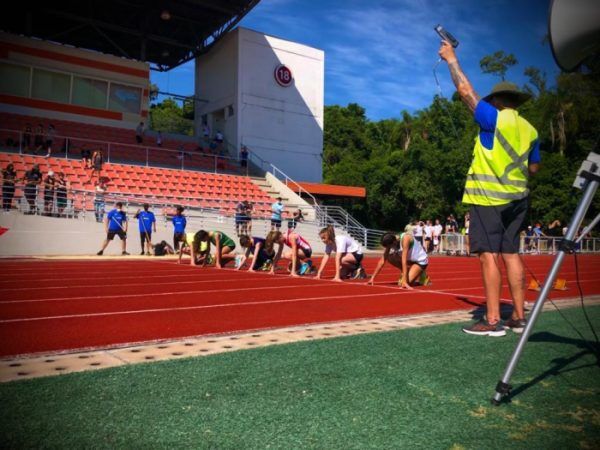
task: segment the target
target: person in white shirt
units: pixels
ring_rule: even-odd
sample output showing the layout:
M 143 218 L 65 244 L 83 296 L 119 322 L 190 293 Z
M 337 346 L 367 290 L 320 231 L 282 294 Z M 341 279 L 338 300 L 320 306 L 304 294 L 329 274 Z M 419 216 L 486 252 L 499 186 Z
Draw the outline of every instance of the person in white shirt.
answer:
M 436 219 L 435 224 L 433 227 L 433 243 L 434 247 L 432 252 L 437 253 L 439 252 L 439 248 L 440 240 L 443 229 L 439 219 Z
M 336 272 L 333 280 L 340 282 L 344 279 L 350 276 L 355 279 L 363 278 L 367 277 L 361 263 L 363 256 L 361 245 L 352 238 L 344 235 L 336 236 L 334 227 L 331 225 L 320 231 L 319 235 L 322 241 L 326 245 L 325 254 L 322 260 L 317 273 L 316 278 L 320 278 L 332 252 L 336 253 L 335 261 L 336 267 Z
M 393 233 L 387 233 L 381 238 L 381 243 L 385 250 L 375 269 L 373 274 L 368 283 L 372 285 L 376 277 L 384 265 L 386 261 L 401 270 L 402 275 L 397 284 L 403 289 L 412 289 L 412 286 L 419 285 L 428 285 L 430 282 L 425 271 L 428 266 L 428 257 L 425 251 L 419 242 L 410 233 L 403 233 L 399 236 Z
M 433 227 L 431 221 L 432 220 L 427 220 L 425 225 L 424 228 L 424 248 L 426 252 L 427 253 L 431 253 L 432 249 Z

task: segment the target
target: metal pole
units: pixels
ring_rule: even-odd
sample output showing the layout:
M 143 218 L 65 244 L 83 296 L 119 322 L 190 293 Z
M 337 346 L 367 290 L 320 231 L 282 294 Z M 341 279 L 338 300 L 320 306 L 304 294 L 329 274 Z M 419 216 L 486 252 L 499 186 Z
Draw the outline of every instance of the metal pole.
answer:
M 494 405 L 499 405 L 503 397 L 509 395 L 511 387 L 509 383 L 525 345 L 533 329 L 535 323 L 542 310 L 543 304 L 549 292 L 552 287 L 566 254 L 564 247 L 562 245 L 553 264 L 535 303 L 534 307 L 523 333 L 509 361 L 501 380 L 497 384 L 495 393 L 491 401 Z M 568 241 L 572 241 L 594 197 L 599 183 L 596 181 L 590 181 L 587 186 L 574 214 L 563 242 Z

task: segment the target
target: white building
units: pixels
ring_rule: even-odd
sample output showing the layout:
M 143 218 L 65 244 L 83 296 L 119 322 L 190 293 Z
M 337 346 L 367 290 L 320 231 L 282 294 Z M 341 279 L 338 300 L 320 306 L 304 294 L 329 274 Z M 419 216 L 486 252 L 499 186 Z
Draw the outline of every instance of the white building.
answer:
M 292 179 L 300 181 L 322 182 L 324 77 L 324 52 L 308 46 L 274 37 L 244 28 L 237 28 L 222 39 L 208 54 L 200 56 L 196 61 L 195 96 L 206 101 L 196 103 L 196 135 L 202 136 L 202 121 L 208 122 L 213 136 L 218 130 L 223 133 L 228 144 L 228 152 L 234 157 L 242 145 L 246 145 L 253 154 L 285 171 Z

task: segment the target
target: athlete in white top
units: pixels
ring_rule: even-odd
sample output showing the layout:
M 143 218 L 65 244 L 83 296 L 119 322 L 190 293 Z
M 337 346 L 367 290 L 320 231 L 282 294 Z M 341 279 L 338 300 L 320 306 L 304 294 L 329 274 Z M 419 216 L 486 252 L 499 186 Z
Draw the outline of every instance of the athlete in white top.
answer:
M 412 286 L 420 284 L 427 284 L 425 270 L 428 265 L 428 257 L 425 251 L 419 242 L 410 234 L 404 233 L 399 236 L 392 233 L 387 233 L 381 238 L 381 243 L 384 248 L 384 252 L 376 267 L 372 276 L 368 283 L 373 284 L 376 277 L 384 265 L 386 261 L 402 271 L 402 276 L 398 284 L 404 289 L 412 289 Z
M 363 256 L 360 244 L 351 237 L 342 235 L 336 237 L 333 225 L 321 230 L 319 234 L 322 241 L 326 246 L 325 253 L 318 270 L 316 277 L 321 278 L 322 273 L 330 257 L 331 251 L 336 253 L 335 261 L 336 271 L 333 281 L 341 281 L 351 275 L 354 278 L 363 278 L 366 276 L 361 264 Z

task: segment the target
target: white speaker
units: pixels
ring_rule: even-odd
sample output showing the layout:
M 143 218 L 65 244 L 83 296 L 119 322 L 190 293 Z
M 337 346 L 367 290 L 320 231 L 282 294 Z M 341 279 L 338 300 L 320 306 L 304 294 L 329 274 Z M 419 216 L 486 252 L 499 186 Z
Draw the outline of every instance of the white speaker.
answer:
M 553 0 L 551 4 L 548 24 L 551 49 L 556 62 L 561 69 L 568 72 L 575 70 L 588 61 L 600 57 L 600 0 Z

